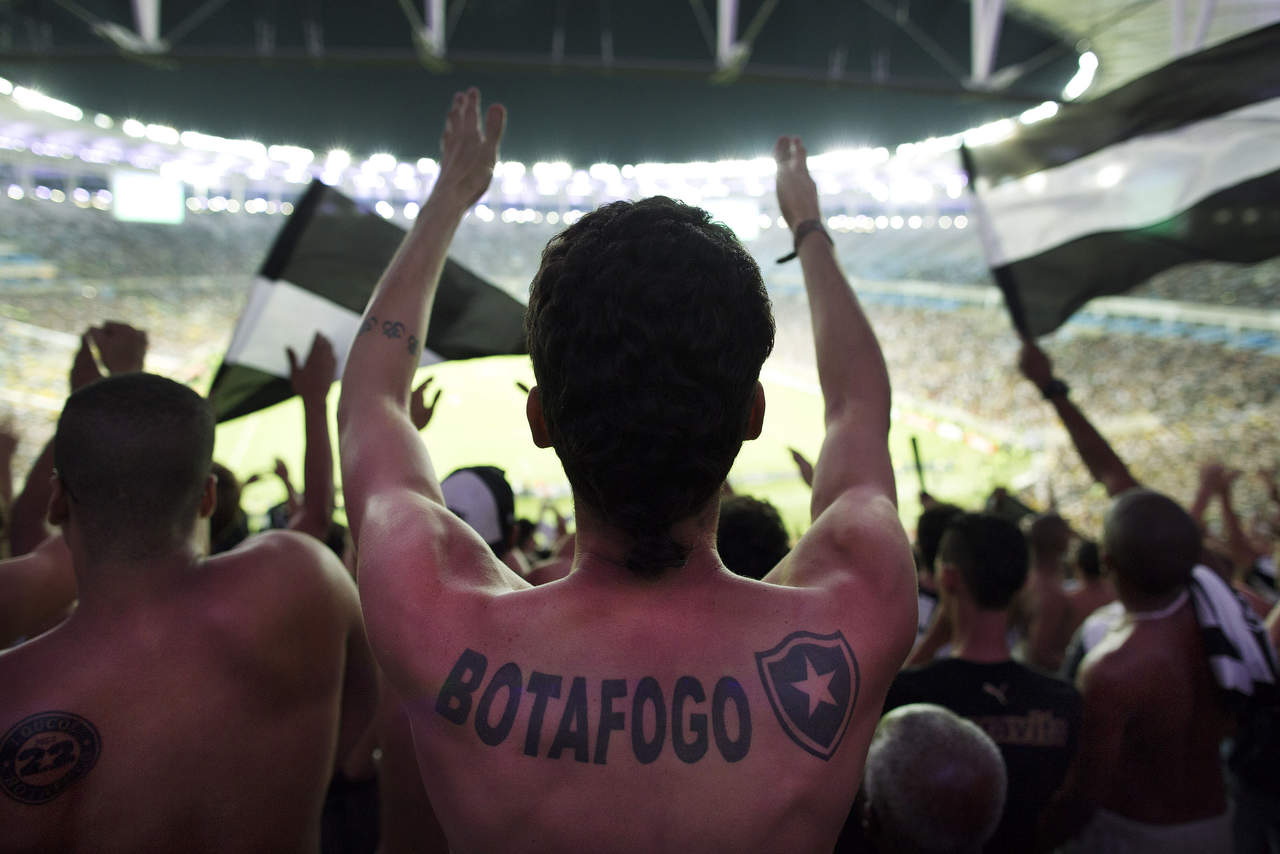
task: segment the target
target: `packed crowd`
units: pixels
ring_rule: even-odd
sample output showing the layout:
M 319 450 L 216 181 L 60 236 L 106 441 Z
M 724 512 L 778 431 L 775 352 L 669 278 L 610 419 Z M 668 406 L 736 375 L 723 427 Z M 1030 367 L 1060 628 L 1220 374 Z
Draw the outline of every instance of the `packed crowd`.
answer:
M 778 140 L 776 192 L 804 289 L 769 292 L 747 249 L 703 211 L 662 198 L 603 206 L 551 239 L 532 278 L 525 327 L 537 383 L 526 404 L 533 443 L 556 449 L 575 494 L 576 525 L 520 519 L 502 470 L 476 465 L 437 479 L 427 449 L 438 392 L 410 386 L 450 238 L 489 184 L 506 116 L 472 90 L 455 96 L 444 128 L 440 180 L 372 294 L 347 358 L 336 414 L 347 526 L 337 524 L 329 399 L 338 364 L 333 344 L 317 332 L 307 353 L 288 352 L 289 380 L 302 402 L 302 488 L 278 465 L 289 498 L 255 531 L 240 506 L 241 482 L 213 460 L 213 412 L 192 388 L 210 327 L 230 328 L 238 269 L 219 279 L 182 279 L 160 301 L 126 287 L 88 294 L 21 293 L 8 302 L 4 347 L 19 360 L 51 332 L 64 358 L 29 368 L 37 383 L 70 377 L 52 441 L 15 467 L 15 428 L 0 428 L 0 651 L 0 850 L 524 851 L 1159 852 L 1280 852 L 1277 536 L 1280 532 L 1280 483 L 1267 465 L 1280 365 L 1207 343 L 1065 335 L 1049 353 L 1004 331 L 996 314 L 959 306 L 936 319 L 923 307 L 853 298 L 797 137 Z M 958 411 L 1048 458 L 1041 490 L 994 491 L 984 507 L 959 507 L 926 492 L 912 538 L 901 526 L 888 443 L 892 377 L 897 393 Z M 824 448 L 812 463 L 795 451 L 798 474 L 811 488 L 812 526 L 793 541 L 768 503 L 732 493 L 725 479 L 743 441 L 759 435 L 766 408 L 757 377 L 768 355 L 819 382 L 826 411 Z M 6 378 L 7 404 L 40 408 L 41 394 Z M 495 278 L 516 274 L 509 256 L 480 271 Z M 81 313 L 131 309 L 130 324 Z M 1135 389 L 1132 376 L 1159 377 L 1170 387 Z M 192 318 L 189 329 L 166 328 L 175 309 Z

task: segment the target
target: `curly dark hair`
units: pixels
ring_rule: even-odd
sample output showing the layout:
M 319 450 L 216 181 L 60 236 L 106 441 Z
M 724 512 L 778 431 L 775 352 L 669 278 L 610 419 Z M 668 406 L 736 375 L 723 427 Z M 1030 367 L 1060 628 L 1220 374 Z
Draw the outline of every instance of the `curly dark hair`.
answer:
M 790 549 L 789 536 L 778 511 L 770 502 L 745 495 L 733 495 L 722 499 L 717 536 L 717 548 L 726 567 L 737 575 L 760 580 L 786 556 Z
M 713 222 L 705 211 L 661 196 L 635 202 L 614 202 L 587 215 L 549 242 L 532 285 L 525 326 L 547 431 L 578 499 L 610 525 L 632 537 L 625 564 L 638 575 L 654 576 L 685 563 L 690 547 L 671 538 L 671 526 L 702 511 L 716 496 L 746 435 L 760 366 L 773 348 L 774 328 L 771 306 L 757 265 L 727 227 Z

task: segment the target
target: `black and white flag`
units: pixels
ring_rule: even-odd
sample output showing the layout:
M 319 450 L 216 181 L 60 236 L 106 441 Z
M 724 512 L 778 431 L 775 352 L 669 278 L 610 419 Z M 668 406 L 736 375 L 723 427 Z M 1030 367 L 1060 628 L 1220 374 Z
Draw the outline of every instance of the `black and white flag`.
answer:
M 961 148 L 988 260 L 1019 330 L 1034 337 L 1052 331 L 1092 297 L 1120 293 L 1173 266 L 1202 259 L 1252 264 L 1280 253 L 1280 23 L 1180 59 L 1086 104 L 1065 105 L 1054 118 L 1021 128 L 1008 140 L 994 145 Z
M 329 338 L 339 359 L 339 375 L 372 290 L 401 242 L 405 231 L 332 188 L 315 180 L 297 204 L 259 272 L 209 393 L 218 421 L 226 421 L 278 403 L 293 395 L 285 347 L 292 347 L 300 356 L 306 353 L 317 330 Z M 495 355 L 525 353 L 522 303 L 450 259 L 443 271 L 420 364 Z

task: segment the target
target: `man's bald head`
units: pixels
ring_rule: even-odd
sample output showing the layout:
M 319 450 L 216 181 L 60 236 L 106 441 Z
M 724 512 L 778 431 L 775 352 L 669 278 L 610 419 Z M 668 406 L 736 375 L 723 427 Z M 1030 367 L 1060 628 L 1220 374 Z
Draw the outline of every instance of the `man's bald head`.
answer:
M 994 742 L 979 727 L 942 707 L 929 704 L 914 704 L 893 709 L 880 720 L 869 749 L 864 780 L 873 835 L 879 850 L 920 854 L 964 854 L 978 852 L 994 833 L 1003 812 L 1007 783 L 1004 761 Z
M 1144 488 L 1134 488 L 1123 493 L 1115 499 L 1104 520 L 1103 559 L 1115 574 L 1117 582 L 1139 594 L 1154 597 L 1169 593 L 1188 582 L 1200 552 L 1201 537 L 1195 522 L 1179 504 L 1166 496 Z

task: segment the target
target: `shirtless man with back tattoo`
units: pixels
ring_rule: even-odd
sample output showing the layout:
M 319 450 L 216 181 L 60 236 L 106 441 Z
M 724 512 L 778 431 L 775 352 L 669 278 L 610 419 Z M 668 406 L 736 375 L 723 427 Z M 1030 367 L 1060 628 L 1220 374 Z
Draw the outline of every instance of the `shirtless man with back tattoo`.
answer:
M 319 846 L 321 808 L 336 756 L 345 756 L 370 720 L 375 687 L 355 589 L 341 564 L 320 541 L 292 532 L 265 533 L 233 551 L 206 559 L 207 520 L 214 508 L 216 481 L 210 473 L 214 425 L 208 403 L 186 387 L 154 375 L 130 372 L 87 385 L 70 396 L 57 426 L 50 521 L 61 526 L 75 571 L 80 604 L 60 626 L 0 656 L 0 852 L 272 851 L 315 852 Z
M 779 206 L 794 232 L 811 302 L 827 434 L 816 468 L 810 530 L 762 583 L 731 575 L 714 549 L 720 487 L 743 440 L 758 436 L 765 410 L 758 372 L 773 343 L 772 313 L 757 266 L 731 233 L 699 210 L 663 198 L 604 206 L 552 239 L 533 284 L 526 324 L 537 383 L 527 401 L 533 443 L 558 453 L 574 491 L 578 530 L 572 573 L 560 581 L 534 588 L 498 561 L 484 542 L 445 508 L 436 474 L 405 409 L 439 274 L 453 231 L 489 185 L 506 116 L 500 105 L 481 112 L 477 90 L 456 95 L 444 130 L 440 173 L 430 197 L 375 291 L 347 363 L 338 417 L 346 503 L 360 552 L 359 583 L 372 649 L 408 709 L 427 792 L 454 851 L 830 851 L 850 807 L 887 687 L 910 648 L 915 630 L 914 566 L 897 514 L 895 482 L 887 448 L 890 396 L 885 366 L 875 338 L 818 225 L 821 213 L 800 140 L 783 137 L 776 149 Z

